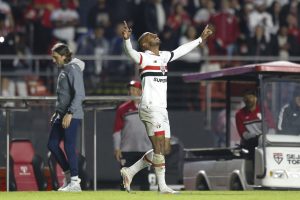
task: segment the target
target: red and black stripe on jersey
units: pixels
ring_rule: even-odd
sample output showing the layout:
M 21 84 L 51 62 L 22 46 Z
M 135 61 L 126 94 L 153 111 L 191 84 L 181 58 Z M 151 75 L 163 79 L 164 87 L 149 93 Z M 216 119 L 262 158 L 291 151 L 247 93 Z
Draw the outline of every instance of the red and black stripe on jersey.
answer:
M 144 67 L 145 68 L 139 70 L 140 76 L 141 80 L 142 79 L 147 76 L 167 76 L 168 70 L 167 71 L 167 66 L 165 66 L 165 68 L 166 71 L 162 72 L 164 71 L 162 71 L 160 66 L 148 66 Z

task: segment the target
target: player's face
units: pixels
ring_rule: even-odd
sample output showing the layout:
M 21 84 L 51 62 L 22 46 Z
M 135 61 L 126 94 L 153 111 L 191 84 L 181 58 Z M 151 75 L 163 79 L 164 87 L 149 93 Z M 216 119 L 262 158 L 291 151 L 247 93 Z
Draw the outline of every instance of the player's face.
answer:
M 247 109 L 251 110 L 256 107 L 257 99 L 257 97 L 255 95 L 251 94 L 246 94 L 248 95 L 244 95 L 244 99 L 243 99 Z
M 65 56 L 62 56 L 57 53 L 58 52 L 53 52 L 52 55 L 53 62 L 59 66 L 62 66 L 64 63 Z
M 160 44 L 160 40 L 157 34 L 152 33 L 148 33 L 145 37 L 145 40 L 144 41 L 151 47 L 155 46 L 159 46 Z

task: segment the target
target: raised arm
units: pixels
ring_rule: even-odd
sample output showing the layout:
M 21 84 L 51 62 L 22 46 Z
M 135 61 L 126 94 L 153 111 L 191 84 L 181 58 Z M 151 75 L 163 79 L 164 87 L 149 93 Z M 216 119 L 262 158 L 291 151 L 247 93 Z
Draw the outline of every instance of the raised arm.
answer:
M 132 29 L 128 27 L 128 26 L 125 20 L 124 23 L 124 25 L 122 33 L 124 42 L 124 49 L 126 53 L 135 63 L 139 63 L 141 54 L 139 53 L 134 49 L 133 48 L 131 43 L 130 38 L 132 31 Z
M 176 49 L 172 51 L 172 59 L 171 57 L 170 61 L 173 61 L 188 53 L 198 46 L 198 45 L 207 40 L 208 37 L 213 34 L 215 30 L 213 26 L 211 25 L 207 25 L 203 31 L 200 37 L 192 41 L 187 43 L 180 46 Z

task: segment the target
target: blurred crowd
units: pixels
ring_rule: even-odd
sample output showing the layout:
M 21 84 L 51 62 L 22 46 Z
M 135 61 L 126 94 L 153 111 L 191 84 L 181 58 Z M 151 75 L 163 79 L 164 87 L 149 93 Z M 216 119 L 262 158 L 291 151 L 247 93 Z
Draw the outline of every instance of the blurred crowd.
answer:
M 121 31 L 123 21 L 126 20 L 133 30 L 133 42 L 145 31 L 157 33 L 161 37 L 163 50 L 172 50 L 179 45 L 197 38 L 207 23 L 213 24 L 216 28 L 216 32 L 213 38 L 205 45 L 182 58 L 174 69 L 183 64 L 189 67 L 184 71 L 198 71 L 205 68 L 207 64 L 201 61 L 204 56 L 211 55 L 236 56 L 253 56 L 252 62 L 256 62 L 256 58 L 263 56 L 278 56 L 282 59 L 287 59 L 291 56 L 299 55 L 300 34 L 299 30 L 300 20 L 300 1 L 296 0 L 92 0 L 88 1 L 82 0 L 0 0 L 0 55 L 19 55 L 15 59 L 4 61 L 1 65 L 3 71 L 29 70 L 33 65 L 30 55 L 47 55 L 51 46 L 58 41 L 66 42 L 73 50 L 75 54 L 85 56 L 96 56 L 97 60 L 86 60 L 86 76 L 90 76 L 90 80 L 109 77 L 126 77 L 131 78 L 135 72 L 131 64 L 125 61 L 111 60 L 102 60 L 103 55 L 112 55 L 119 56 L 123 54 Z M 210 63 L 209 67 L 215 67 Z
M 99 54 L 110 54 L 117 55 L 121 53 L 119 36 L 120 32 L 120 25 L 125 19 L 133 28 L 135 37 L 146 31 L 158 33 L 162 39 L 163 49 L 172 50 L 180 44 L 198 37 L 200 32 L 207 23 L 212 23 L 217 27 L 215 37 L 208 45 L 209 55 L 249 55 L 253 56 L 278 55 L 285 57 L 289 55 L 297 55 L 299 51 L 297 47 L 300 41 L 299 30 L 300 4 L 298 0 L 109 0 L 82 1 L 78 0 L 0 0 L 0 42 L 3 43 L 5 38 L 13 34 L 26 39 L 20 42 L 23 49 L 34 54 L 47 54 L 51 45 L 59 40 L 67 43 L 75 49 L 78 54 L 90 54 L 91 48 Z M 88 12 L 84 14 L 81 8 L 89 5 Z M 199 56 L 191 55 L 192 60 L 198 60 Z M 6 50 L 1 49 L 1 53 L 8 53 Z M 14 51 L 20 51 L 21 46 Z M 15 53 L 10 49 L 10 53 Z

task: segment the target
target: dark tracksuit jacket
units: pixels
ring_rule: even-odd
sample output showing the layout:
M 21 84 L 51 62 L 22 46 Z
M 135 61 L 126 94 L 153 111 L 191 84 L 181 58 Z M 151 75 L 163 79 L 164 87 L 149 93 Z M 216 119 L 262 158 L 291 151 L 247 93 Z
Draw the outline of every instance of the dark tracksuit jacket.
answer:
M 78 119 L 82 119 L 84 114 L 83 115 L 83 110 L 82 103 L 85 97 L 85 91 L 83 79 L 84 62 L 74 57 L 69 63 L 64 65 L 58 77 L 57 84 L 57 93 L 56 110 L 62 118 L 69 110 L 73 114 L 73 118 Z
M 300 107 L 298 106 L 293 102 L 289 103 L 291 104 L 286 104 L 281 110 L 279 115 L 278 126 L 279 133 L 291 135 L 300 135 Z

